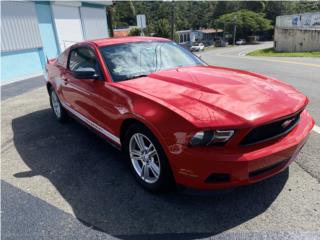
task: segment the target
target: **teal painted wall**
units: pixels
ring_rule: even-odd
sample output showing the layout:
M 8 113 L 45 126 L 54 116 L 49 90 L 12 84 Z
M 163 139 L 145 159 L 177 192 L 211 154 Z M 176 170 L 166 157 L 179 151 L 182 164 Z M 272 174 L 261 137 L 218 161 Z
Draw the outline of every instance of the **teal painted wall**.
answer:
M 51 58 L 56 58 L 60 52 L 53 21 L 51 9 L 49 1 L 39 2 L 35 2 L 36 11 L 41 38 L 43 47 L 38 49 L 29 49 L 17 51 L 7 52 L 1 52 L 1 76 L 0 83 L 5 84 L 11 82 L 28 78 L 33 76 L 42 74 L 46 61 L 46 57 Z M 85 6 L 92 7 L 103 8 L 105 7 L 97 4 L 85 3 L 81 3 Z
M 82 1 L 81 6 L 86 7 L 101 8 L 106 8 L 106 6 L 99 4 L 91 3 L 87 2 L 83 2 Z
M 26 78 L 42 74 L 46 61 L 46 57 L 51 58 L 55 58 L 59 53 L 59 49 L 57 44 L 56 37 L 51 13 L 50 2 L 35 2 L 36 11 L 43 48 L 35 49 L 30 49 L 18 51 L 8 52 L 1 52 L 1 84 L 4 84 L 18 80 L 26 79 Z
M 48 2 L 35 2 L 36 11 L 38 19 L 39 28 L 43 46 L 44 56 L 46 56 L 50 59 L 51 58 L 56 58 L 59 53 L 59 49 L 57 44 L 55 31 L 54 29 L 52 16 L 51 12 L 50 3 Z
M 22 79 L 42 74 L 43 72 L 43 64 L 41 60 L 43 57 L 42 49 L 29 49 L 27 50 L 18 51 L 10 52 L 1 52 L 1 84 L 3 84 L 18 80 L 22 80 Z

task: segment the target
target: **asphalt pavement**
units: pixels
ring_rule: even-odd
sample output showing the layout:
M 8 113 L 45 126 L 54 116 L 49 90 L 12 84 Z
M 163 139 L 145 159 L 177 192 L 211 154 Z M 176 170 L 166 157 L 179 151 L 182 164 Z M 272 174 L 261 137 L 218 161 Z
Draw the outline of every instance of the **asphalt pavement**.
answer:
M 43 76 L 36 76 L 38 77 L 34 77 L 17 82 L 10 83 L 3 86 L 1 86 L 1 100 L 6 100 L 6 99 L 21 95 L 22 94 L 26 92 L 31 91 L 35 89 L 43 86 L 45 82 L 45 80 Z
M 320 239 L 320 158 L 320 133 L 313 131 L 308 142 L 289 169 L 280 174 L 265 181 L 252 185 L 224 191 L 212 191 L 201 194 L 183 192 L 175 192 L 158 195 L 150 194 L 139 187 L 130 174 L 122 154 L 75 121 L 71 121 L 63 125 L 56 122 L 51 113 L 46 88 L 42 86 L 20 92 L 9 96 L 2 100 L 1 131 L 1 183 L 2 225 L 1 234 L 3 239 L 197 239 L 209 238 L 214 239 Z M 269 75 L 290 83 L 303 92 L 310 98 L 309 110 L 320 125 L 319 97 L 320 81 L 320 59 L 259 58 L 244 57 L 246 51 L 267 46 L 269 42 L 264 45 L 245 46 L 212 50 L 201 53 L 204 60 L 212 64 L 248 70 Z

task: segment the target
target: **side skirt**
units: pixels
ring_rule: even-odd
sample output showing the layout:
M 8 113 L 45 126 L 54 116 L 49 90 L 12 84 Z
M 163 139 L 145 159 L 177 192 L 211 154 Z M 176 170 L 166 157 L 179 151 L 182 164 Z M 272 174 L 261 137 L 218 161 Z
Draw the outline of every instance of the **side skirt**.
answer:
M 61 102 L 61 104 L 74 118 L 78 120 L 91 130 L 92 130 L 100 136 L 106 140 L 113 146 L 118 149 L 121 150 L 121 143 L 120 138 L 119 138 L 100 126 L 88 119 L 84 116 L 70 107 L 65 104 Z

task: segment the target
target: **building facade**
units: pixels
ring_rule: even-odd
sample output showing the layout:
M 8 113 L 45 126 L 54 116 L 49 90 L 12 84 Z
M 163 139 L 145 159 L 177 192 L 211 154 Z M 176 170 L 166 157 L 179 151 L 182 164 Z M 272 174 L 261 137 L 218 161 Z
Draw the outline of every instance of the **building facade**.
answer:
M 274 35 L 274 44 L 276 52 L 293 52 L 316 51 L 320 51 L 320 12 L 316 12 L 312 13 L 308 13 L 291 15 L 281 16 L 276 17 L 276 23 Z
M 108 29 L 106 7 L 109 3 L 107 2 L 83 2 L 35 1 L 37 2 L 30 1 L 26 2 L 18 1 L 1 1 L 1 85 L 41 75 L 47 59 L 54 58 L 60 53 L 72 44 L 85 40 L 108 37 Z
M 179 44 L 183 45 L 184 46 L 190 46 L 194 43 L 197 42 L 201 42 L 205 44 L 206 46 L 213 45 L 216 38 L 219 38 L 223 36 L 223 30 L 221 29 L 201 29 L 197 30 L 184 30 L 178 31 L 176 32 L 178 36 Z

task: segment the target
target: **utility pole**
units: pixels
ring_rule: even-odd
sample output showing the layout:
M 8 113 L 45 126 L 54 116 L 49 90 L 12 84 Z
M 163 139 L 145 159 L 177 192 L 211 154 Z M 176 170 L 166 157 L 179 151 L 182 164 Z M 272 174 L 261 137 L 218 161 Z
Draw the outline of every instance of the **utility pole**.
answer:
M 107 18 L 109 33 L 112 38 L 114 36 L 113 27 L 113 22 L 112 15 L 114 11 L 114 8 L 112 7 L 108 7 L 107 10 Z
M 236 37 L 236 30 L 237 32 L 236 22 L 237 18 L 235 16 L 233 20 L 234 25 L 233 34 L 233 45 L 235 45 Z
M 172 5 L 171 18 L 171 38 L 174 42 L 174 37 L 175 33 L 174 35 L 175 18 L 175 4 L 174 0 L 172 0 L 171 5 Z
M 225 42 L 225 30 L 226 32 L 225 21 L 223 24 L 223 42 Z

